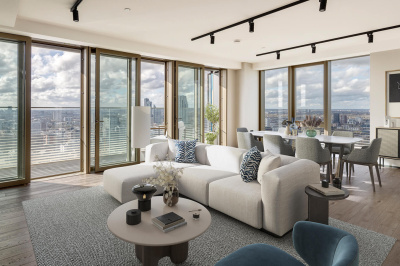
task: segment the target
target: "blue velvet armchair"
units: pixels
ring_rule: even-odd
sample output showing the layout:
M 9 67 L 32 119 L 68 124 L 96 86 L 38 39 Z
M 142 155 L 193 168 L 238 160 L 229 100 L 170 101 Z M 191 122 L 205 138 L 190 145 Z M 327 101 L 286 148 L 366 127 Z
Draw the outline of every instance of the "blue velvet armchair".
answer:
M 342 230 L 326 225 L 312 222 L 300 221 L 295 224 L 293 231 L 293 243 L 296 250 L 308 265 L 313 266 L 327 265 L 342 266 L 355 266 L 359 264 L 359 255 L 358 244 L 354 236 Z M 267 266 L 279 266 L 283 265 L 292 266 L 303 265 L 302 263 L 287 253 L 275 247 L 264 244 L 252 244 L 238 250 L 219 261 L 215 266 Z

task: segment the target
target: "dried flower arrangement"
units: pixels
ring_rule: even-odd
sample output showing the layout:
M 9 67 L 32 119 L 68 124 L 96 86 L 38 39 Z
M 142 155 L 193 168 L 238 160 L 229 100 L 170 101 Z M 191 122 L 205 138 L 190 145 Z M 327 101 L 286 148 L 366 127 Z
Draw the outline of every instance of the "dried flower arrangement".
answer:
M 301 121 L 301 126 L 308 129 L 313 129 L 320 126 L 322 122 L 323 121 L 319 118 L 315 118 L 317 117 L 315 116 L 312 118 L 311 116 L 307 115 L 305 120 L 302 123 Z

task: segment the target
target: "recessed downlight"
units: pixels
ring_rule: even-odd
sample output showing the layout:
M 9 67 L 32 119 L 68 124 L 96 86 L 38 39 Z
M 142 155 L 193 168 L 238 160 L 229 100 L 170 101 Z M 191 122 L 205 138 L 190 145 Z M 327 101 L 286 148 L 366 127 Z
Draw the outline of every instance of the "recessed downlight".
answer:
M 240 39 L 236 39 L 235 38 L 234 43 L 240 43 L 242 41 Z
M 131 11 L 131 9 L 129 8 L 124 8 L 124 11 L 127 12 Z

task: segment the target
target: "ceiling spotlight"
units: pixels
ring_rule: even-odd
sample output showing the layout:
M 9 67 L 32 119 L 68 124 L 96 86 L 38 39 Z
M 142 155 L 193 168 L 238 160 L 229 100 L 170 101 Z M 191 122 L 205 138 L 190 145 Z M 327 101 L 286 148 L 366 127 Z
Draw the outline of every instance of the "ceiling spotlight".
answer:
M 213 44 L 215 43 L 215 38 L 214 34 L 210 34 L 210 43 Z
M 252 32 L 250 33 L 254 32 L 254 21 L 253 20 L 249 20 L 249 32 Z
M 373 36 L 373 32 L 371 32 L 367 34 L 368 38 L 368 43 L 373 43 L 374 37 Z
M 124 8 L 124 11 L 127 12 L 131 11 L 131 9 L 129 8 Z
M 312 51 L 312 53 L 316 53 L 316 45 L 314 44 L 311 45 Z
M 240 43 L 242 41 L 240 39 L 236 39 L 235 38 L 234 43 Z
M 322 12 L 326 11 L 327 0 L 319 0 L 320 4 L 320 6 L 319 11 Z
M 277 56 L 277 60 L 280 60 L 280 51 L 276 52 Z
M 73 11 L 73 21 L 75 22 L 79 22 L 79 14 L 77 9 L 76 9 L 74 10 Z

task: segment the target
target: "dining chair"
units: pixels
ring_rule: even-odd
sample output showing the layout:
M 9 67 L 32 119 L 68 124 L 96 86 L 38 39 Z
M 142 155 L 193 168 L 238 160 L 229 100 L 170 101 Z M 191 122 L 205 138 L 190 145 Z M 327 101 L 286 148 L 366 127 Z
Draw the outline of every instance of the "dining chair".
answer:
M 295 156 L 295 152 L 293 149 L 291 144 L 287 144 L 284 140 L 280 135 L 273 135 L 265 134 L 263 137 L 263 141 L 264 151 L 268 149 L 270 151 L 275 154 L 279 154 L 291 156 Z
M 341 145 L 333 144 L 332 147 L 333 167 L 334 168 L 335 168 L 336 158 L 336 154 L 339 156 Z M 350 131 L 333 131 L 332 136 L 350 137 L 352 138 L 354 137 L 354 133 Z M 343 151 L 343 155 L 346 155 L 352 153 L 350 152 L 354 150 L 354 144 L 345 144 L 344 147 Z M 346 164 L 346 172 L 348 175 L 348 164 Z M 354 164 L 352 169 L 353 171 L 354 174 Z
M 307 159 L 313 161 L 317 163 L 321 166 L 327 165 L 327 178 L 325 179 L 332 181 L 332 163 L 329 148 L 322 148 L 319 140 L 315 138 L 308 138 L 298 137 L 296 140 L 296 157 L 302 159 Z
M 237 128 L 237 132 L 248 132 L 248 129 L 244 127 L 240 128 Z
M 379 138 L 372 140 L 370 146 L 366 146 L 361 149 L 355 149 L 349 154 L 344 156 L 341 162 L 341 167 L 340 176 L 342 179 L 343 173 L 343 169 L 344 163 L 349 163 L 351 168 L 355 164 L 361 165 L 365 165 L 369 167 L 370 176 L 374 193 L 375 191 L 375 184 L 374 180 L 373 167 L 375 167 L 380 187 L 382 187 L 380 175 L 377 162 L 379 154 L 382 138 Z M 348 175 L 349 180 L 351 180 L 351 170 Z
M 243 149 L 249 150 L 253 147 L 255 146 L 257 147 L 259 151 L 263 152 L 264 150 L 263 144 L 261 141 L 255 140 L 253 135 L 249 132 L 237 132 L 237 134 L 238 148 Z

